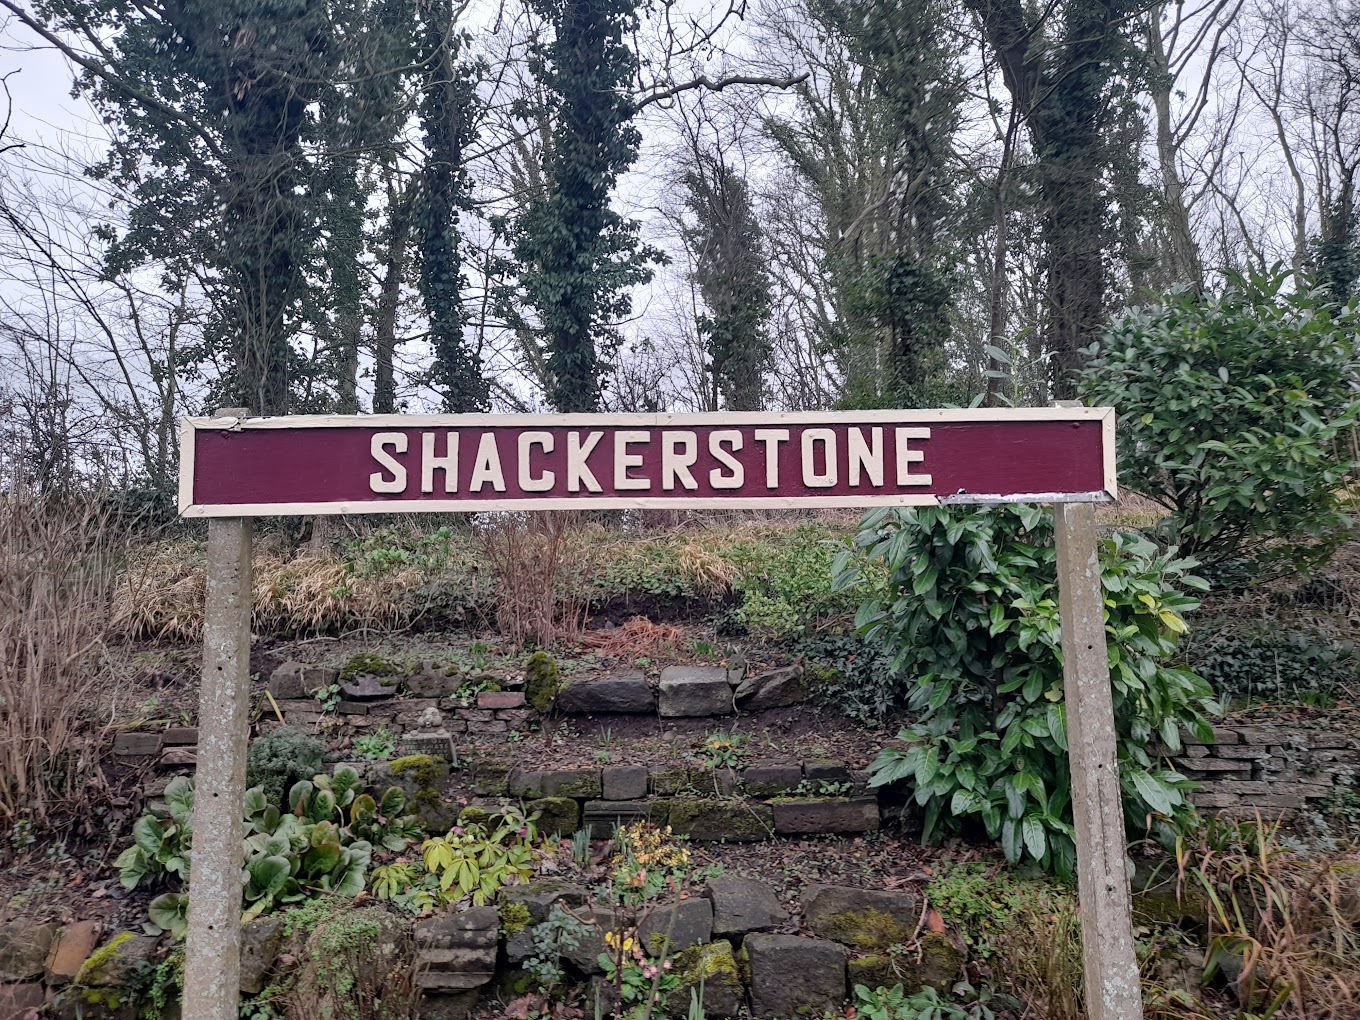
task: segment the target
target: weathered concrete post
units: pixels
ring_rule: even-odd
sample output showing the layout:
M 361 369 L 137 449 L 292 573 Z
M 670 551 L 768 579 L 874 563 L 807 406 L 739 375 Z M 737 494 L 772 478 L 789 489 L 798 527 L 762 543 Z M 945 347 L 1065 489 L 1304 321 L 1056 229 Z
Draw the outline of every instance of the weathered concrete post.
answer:
M 200 700 L 198 753 L 182 1013 L 187 1020 L 238 1020 L 241 925 L 243 809 L 249 714 L 252 577 L 252 526 L 248 518 L 220 518 L 209 520 L 204 627 L 204 662 Z M 245 409 L 219 409 L 213 417 L 246 417 Z
M 1055 529 L 1066 708 L 1082 934 L 1087 1015 L 1092 1020 L 1135 1020 L 1142 1017 L 1140 980 L 1133 939 L 1125 833 L 1114 723 L 1113 700 L 1104 622 L 1104 602 L 1097 551 L 1094 507 L 1087 502 L 1055 505 Z

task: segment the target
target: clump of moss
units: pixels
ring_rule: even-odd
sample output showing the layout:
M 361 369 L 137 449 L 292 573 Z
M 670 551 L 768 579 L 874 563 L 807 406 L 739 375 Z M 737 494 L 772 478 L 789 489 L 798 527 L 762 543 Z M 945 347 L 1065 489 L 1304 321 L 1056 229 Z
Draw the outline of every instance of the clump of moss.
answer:
M 513 901 L 502 904 L 499 909 L 501 931 L 504 936 L 509 937 L 527 928 L 532 922 L 532 916 L 529 910 L 523 903 Z
M 117 935 L 108 943 L 91 954 L 80 967 L 72 983 L 79 985 L 105 984 L 111 976 L 105 972 L 107 967 L 119 954 L 121 947 L 136 937 L 135 932 L 123 931 Z
M 724 979 L 739 983 L 741 979 L 739 970 L 729 942 L 720 941 L 713 943 L 693 946 L 676 954 L 674 968 L 677 974 L 688 982 L 695 983 L 701 980 L 711 984 L 715 979 Z
M 885 953 L 893 946 L 911 942 L 915 930 L 891 915 L 873 908 L 868 908 L 861 910 L 844 912 L 828 918 L 819 929 L 829 937 L 866 952 Z
M 381 677 L 393 677 L 403 672 L 398 666 L 374 653 L 359 653 L 349 659 L 341 671 L 339 680 L 343 683 L 350 683 L 360 676 L 367 675 Z
M 562 686 L 557 664 L 546 652 L 538 651 L 530 656 L 525 665 L 525 694 L 527 703 L 536 710 L 543 713 L 550 711 Z
M 412 754 L 393 759 L 387 765 L 394 776 L 407 778 L 419 788 L 437 787 L 441 777 L 440 769 L 445 763 L 442 758 L 426 754 Z

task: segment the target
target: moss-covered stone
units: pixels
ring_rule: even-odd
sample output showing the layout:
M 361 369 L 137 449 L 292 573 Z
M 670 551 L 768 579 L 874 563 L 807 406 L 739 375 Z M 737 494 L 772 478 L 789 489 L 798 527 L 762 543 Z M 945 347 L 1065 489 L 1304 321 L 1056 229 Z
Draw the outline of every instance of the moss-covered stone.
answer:
M 456 816 L 452 806 L 444 803 L 442 787 L 449 774 L 449 766 L 443 758 L 427 754 L 409 754 L 386 763 L 386 769 L 407 796 L 414 811 L 429 832 L 447 831 Z
M 502 934 L 508 937 L 526 929 L 532 922 L 532 916 L 529 910 L 523 903 L 515 902 L 506 902 L 499 907 L 500 927 Z
M 482 806 L 476 805 L 469 805 L 460 811 L 456 822 L 462 826 L 477 825 L 492 829 L 499 820 L 500 816 Z
M 542 714 L 551 710 L 561 687 L 560 675 L 556 663 L 546 652 L 538 651 L 530 656 L 525 665 L 525 694 L 527 703 Z
M 474 768 L 474 786 L 476 794 L 484 796 L 506 796 L 508 791 L 508 780 L 513 767 L 508 763 L 496 761 L 479 761 Z
M 695 790 L 701 774 L 684 768 L 664 768 L 651 770 L 649 774 L 649 785 L 653 795 L 663 797 L 674 797 L 686 791 Z
M 688 1015 L 692 991 L 701 994 L 705 1015 L 714 1018 L 736 1016 L 744 1005 L 745 993 L 739 968 L 730 941 L 719 940 L 712 943 L 692 947 L 681 952 L 675 957 L 673 971 L 680 983 L 668 994 L 666 1007 L 667 1015 L 681 1017 Z
M 954 946 L 947 936 L 937 933 L 927 933 L 923 938 L 917 951 L 910 950 L 891 954 L 883 953 L 852 959 L 847 963 L 850 985 L 862 984 L 871 989 L 881 986 L 890 988 L 901 983 L 909 994 L 917 992 L 927 985 L 939 991 L 946 991 L 956 983 L 965 959 L 964 954 Z
M 671 802 L 670 825 L 675 834 L 703 841 L 753 842 L 768 839 L 773 833 L 773 814 L 767 805 L 727 800 L 696 800 L 682 799 Z
M 892 947 L 910 942 L 914 936 L 914 928 L 885 912 L 871 908 L 836 914 L 820 923 L 818 933 L 865 952 L 876 953 L 885 953 Z
M 400 667 L 374 653 L 359 653 L 348 660 L 341 670 L 340 677 L 341 684 L 353 682 L 357 677 L 365 675 L 381 677 L 395 677 L 403 671 Z
M 558 835 L 565 836 L 575 833 L 580 826 L 580 806 L 576 800 L 568 797 L 546 797 L 526 802 L 525 807 L 529 813 L 540 812 L 537 824 L 539 832 L 545 835 Z

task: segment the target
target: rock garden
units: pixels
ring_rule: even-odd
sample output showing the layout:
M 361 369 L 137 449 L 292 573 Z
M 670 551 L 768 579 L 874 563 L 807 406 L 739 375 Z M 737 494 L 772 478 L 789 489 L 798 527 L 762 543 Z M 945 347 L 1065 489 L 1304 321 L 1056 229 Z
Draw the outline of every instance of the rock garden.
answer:
M 455 531 L 356 538 L 332 575 L 329 561 L 266 560 L 257 600 L 243 856 L 241 1016 L 250 1020 L 648 1017 L 1077 1020 L 1085 1015 L 1051 575 L 1051 548 L 1043 517 L 1005 510 L 850 522 L 761 526 L 744 532 L 587 533 L 614 544 L 607 558 L 560 554 L 551 577 L 551 630 L 525 634 L 492 583 L 461 560 L 469 538 Z M 1138 944 L 1149 1017 L 1354 1017 L 1348 994 L 1360 904 L 1355 777 L 1360 745 L 1349 707 L 1355 666 L 1340 640 L 1289 657 L 1272 645 L 1277 681 L 1258 697 L 1235 679 L 1250 640 L 1233 615 L 1244 603 L 1213 594 L 1201 609 L 1190 569 L 1110 520 L 1105 548 Z M 141 565 L 156 582 L 121 608 L 100 660 L 119 683 L 85 691 L 99 720 L 69 760 L 92 790 L 10 824 L 0 938 L 0 1016 L 168 1020 L 179 1015 L 197 764 L 193 590 L 202 578 L 153 547 Z M 324 582 L 330 617 L 285 627 L 290 598 L 312 606 Z M 1298 621 L 1311 593 L 1277 586 L 1273 613 Z M 1347 550 L 1327 582 L 1345 591 Z M 1231 688 L 1227 712 L 1202 675 Z M 1200 616 L 1208 637 L 1183 634 Z

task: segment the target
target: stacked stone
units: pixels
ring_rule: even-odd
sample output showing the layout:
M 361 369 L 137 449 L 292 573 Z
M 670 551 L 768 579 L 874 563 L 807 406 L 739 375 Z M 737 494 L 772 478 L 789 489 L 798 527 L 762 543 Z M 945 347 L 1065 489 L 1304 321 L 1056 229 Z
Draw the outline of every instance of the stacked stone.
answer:
M 1215 726 L 1212 740 L 1205 741 L 1186 734 L 1181 752 L 1170 756 L 1177 771 L 1201 784 L 1190 798 L 1201 811 L 1251 818 L 1258 810 L 1267 819 L 1290 816 L 1333 795 L 1339 785 L 1353 785 L 1360 762 L 1360 740 L 1338 732 L 1260 725 Z
M 753 763 L 743 768 L 690 768 L 626 766 L 533 770 L 480 766 L 475 779 L 475 791 L 484 798 L 514 798 L 525 802 L 527 809 L 540 812 L 539 830 L 566 835 L 588 825 L 595 838 L 607 838 L 618 825 L 645 819 L 671 827 L 675 834 L 702 841 L 761 841 L 776 835 L 867 832 L 881 827 L 879 800 L 867 790 L 867 773 L 851 772 L 844 764 L 820 760 L 790 763 Z M 844 783 L 852 789 L 849 796 L 816 796 L 801 792 L 806 782 Z M 497 799 L 474 800 L 472 811 L 493 814 L 502 805 Z

